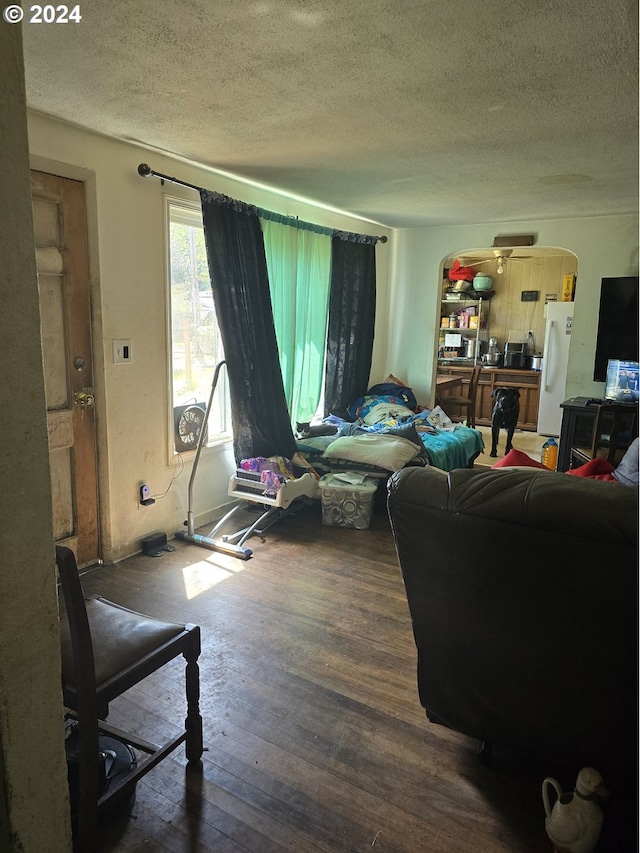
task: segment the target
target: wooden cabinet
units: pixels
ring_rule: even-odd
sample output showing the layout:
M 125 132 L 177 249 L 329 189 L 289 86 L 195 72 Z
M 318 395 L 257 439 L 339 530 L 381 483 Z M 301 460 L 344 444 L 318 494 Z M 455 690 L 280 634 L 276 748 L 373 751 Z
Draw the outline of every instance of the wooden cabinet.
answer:
M 537 425 L 541 373 L 536 371 L 483 367 L 480 374 L 476 403 L 476 424 L 490 427 L 493 402 L 491 395 L 494 389 L 500 387 L 516 388 L 519 392 L 520 414 L 517 427 L 523 430 L 536 431 Z M 463 384 L 462 395 L 466 395 L 472 368 L 462 366 L 440 365 L 437 373 L 444 375 L 460 376 Z M 455 418 L 462 414 L 452 406 L 452 411 L 446 413 Z
M 565 472 L 571 467 L 571 448 L 575 446 L 580 447 L 590 447 L 593 439 L 594 424 L 600 406 L 594 403 L 592 398 L 576 397 L 567 400 L 560 404 L 563 413 L 559 446 L 558 461 L 556 471 Z M 621 430 L 620 438 L 626 434 L 629 443 L 638 430 L 633 427 L 637 421 L 638 405 L 627 404 L 628 411 L 624 415 L 624 425 Z M 611 424 L 614 416 L 610 414 L 605 422 Z

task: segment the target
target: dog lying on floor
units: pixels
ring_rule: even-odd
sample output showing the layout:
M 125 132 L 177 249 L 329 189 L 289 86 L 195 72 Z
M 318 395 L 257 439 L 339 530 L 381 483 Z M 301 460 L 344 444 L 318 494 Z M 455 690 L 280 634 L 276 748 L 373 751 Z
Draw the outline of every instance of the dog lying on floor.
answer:
M 507 435 L 505 454 L 512 450 L 512 439 L 519 417 L 519 391 L 514 388 L 496 388 L 490 395 L 495 400 L 492 412 L 492 444 L 490 456 L 496 458 L 500 428 L 506 429 Z

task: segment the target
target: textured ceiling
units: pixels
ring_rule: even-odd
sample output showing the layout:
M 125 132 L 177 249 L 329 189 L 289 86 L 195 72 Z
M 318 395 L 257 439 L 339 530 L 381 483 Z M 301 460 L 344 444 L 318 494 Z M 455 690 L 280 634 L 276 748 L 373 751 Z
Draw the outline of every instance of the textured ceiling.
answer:
M 119 139 L 130 140 L 342 209 L 387 226 L 408 227 L 627 213 L 638 209 L 638 29 L 636 0 L 321 0 L 172 0 L 91 0 L 81 5 L 80 24 L 23 24 L 28 105 L 33 109 Z

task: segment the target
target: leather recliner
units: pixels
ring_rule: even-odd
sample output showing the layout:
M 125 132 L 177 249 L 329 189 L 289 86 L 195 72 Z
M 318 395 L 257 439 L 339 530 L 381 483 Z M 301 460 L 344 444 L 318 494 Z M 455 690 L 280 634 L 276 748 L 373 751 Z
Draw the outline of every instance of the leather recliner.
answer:
M 638 489 L 534 469 L 455 470 L 448 474 L 433 468 L 406 468 L 389 478 L 388 508 L 408 601 L 418 655 L 417 668 L 419 697 L 429 719 L 478 740 L 567 765 L 594 766 L 603 773 L 636 772 L 637 755 L 638 607 Z

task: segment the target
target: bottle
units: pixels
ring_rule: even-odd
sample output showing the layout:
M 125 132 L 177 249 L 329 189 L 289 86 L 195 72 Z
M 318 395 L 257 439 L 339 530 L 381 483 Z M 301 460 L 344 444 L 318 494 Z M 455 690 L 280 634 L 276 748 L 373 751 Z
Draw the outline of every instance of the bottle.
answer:
M 453 329 L 457 327 L 458 323 L 457 321 L 458 319 L 456 314 L 452 313 L 449 317 L 449 328 Z
M 555 471 L 556 470 L 558 455 L 558 446 L 554 438 L 551 437 L 542 445 L 541 458 L 541 463 L 551 470 Z
M 529 331 L 527 338 L 526 353 L 528 357 L 533 357 L 535 350 L 535 339 L 532 331 Z

